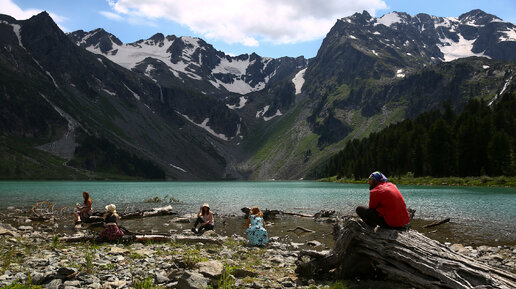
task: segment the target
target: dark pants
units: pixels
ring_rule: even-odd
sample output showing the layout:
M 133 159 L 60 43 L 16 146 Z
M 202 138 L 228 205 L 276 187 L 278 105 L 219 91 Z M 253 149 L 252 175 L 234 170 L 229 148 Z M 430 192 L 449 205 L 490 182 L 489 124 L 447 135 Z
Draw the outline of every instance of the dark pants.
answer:
M 199 228 L 199 230 L 212 230 L 214 229 L 214 225 L 212 225 L 208 223 L 209 224 L 203 225 L 202 224 Z M 201 217 L 200 217 L 199 216 L 196 220 L 196 222 L 194 224 L 194 228 L 198 227 L 196 226 L 205 222 L 204 221 Z
M 378 211 L 375 209 L 371 209 L 367 207 L 363 206 L 357 206 L 356 211 L 357 215 L 368 225 L 372 227 L 376 227 L 377 225 L 383 228 L 392 228 L 385 221 L 383 217 L 379 215 Z

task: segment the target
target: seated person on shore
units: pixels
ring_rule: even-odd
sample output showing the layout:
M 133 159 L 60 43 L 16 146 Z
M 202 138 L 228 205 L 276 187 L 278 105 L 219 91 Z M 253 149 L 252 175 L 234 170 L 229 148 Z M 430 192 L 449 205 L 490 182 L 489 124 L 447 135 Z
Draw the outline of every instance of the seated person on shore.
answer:
M 89 195 L 89 193 L 85 191 L 84 193 L 83 191 L 83 204 L 80 208 L 78 204 L 76 207 L 77 210 L 74 212 L 75 218 L 75 224 L 79 224 L 82 222 L 87 220 L 92 214 L 92 200 Z
M 357 207 L 356 210 L 357 215 L 368 225 L 374 227 L 379 226 L 383 228 L 402 228 L 410 222 L 410 217 L 403 197 L 397 187 L 393 184 L 387 181 L 387 179 L 381 172 L 375 171 L 369 177 L 369 184 L 370 192 L 369 207 L 361 206 Z
M 201 206 L 199 211 L 197 215 L 197 218 L 193 227 L 191 230 L 195 233 L 201 233 L 204 231 L 210 230 L 214 230 L 214 219 L 213 214 L 210 210 L 209 204 L 206 203 Z M 197 230 L 196 226 L 200 224 L 200 226 L 198 230 Z
M 99 237 L 103 239 L 112 240 L 116 240 L 122 238 L 124 235 L 123 231 L 121 231 L 117 224 L 117 220 L 119 217 L 116 211 L 116 207 L 114 204 L 106 205 L 106 212 L 103 216 L 105 224 L 105 228 L 100 232 Z
M 262 246 L 268 242 L 268 235 L 263 218 L 263 214 L 259 208 L 255 206 L 250 211 L 249 217 L 246 222 L 246 232 L 249 242 L 250 246 Z

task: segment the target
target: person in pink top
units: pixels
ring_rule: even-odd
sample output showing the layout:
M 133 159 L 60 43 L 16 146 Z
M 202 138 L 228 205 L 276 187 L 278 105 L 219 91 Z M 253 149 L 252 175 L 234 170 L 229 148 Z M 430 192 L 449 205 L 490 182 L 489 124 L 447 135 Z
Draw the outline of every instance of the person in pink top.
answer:
M 213 230 L 214 228 L 214 219 L 213 214 L 210 210 L 209 204 L 205 203 L 200 208 L 199 212 L 198 212 L 196 221 L 192 229 L 191 228 L 192 232 L 197 233 L 201 233 L 204 231 L 209 230 Z M 197 225 L 198 225 L 200 224 L 199 230 L 196 229 Z
M 401 228 L 407 225 L 410 221 L 410 217 L 403 197 L 397 187 L 392 183 L 388 182 L 386 177 L 380 172 L 376 171 L 369 176 L 370 196 L 369 203 L 369 207 L 361 206 L 357 207 L 356 212 L 359 217 L 368 225 L 374 227 L 379 226 L 383 228 Z

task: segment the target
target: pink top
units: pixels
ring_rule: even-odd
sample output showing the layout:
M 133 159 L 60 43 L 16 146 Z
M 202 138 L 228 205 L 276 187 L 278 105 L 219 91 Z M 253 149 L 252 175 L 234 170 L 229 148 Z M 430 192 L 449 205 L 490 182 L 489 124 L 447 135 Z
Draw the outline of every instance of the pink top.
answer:
M 204 222 L 208 222 L 208 221 L 210 218 L 210 214 L 206 214 L 208 215 L 202 215 L 202 217 L 204 221 Z M 214 219 L 213 217 L 209 223 L 210 225 L 214 225 Z

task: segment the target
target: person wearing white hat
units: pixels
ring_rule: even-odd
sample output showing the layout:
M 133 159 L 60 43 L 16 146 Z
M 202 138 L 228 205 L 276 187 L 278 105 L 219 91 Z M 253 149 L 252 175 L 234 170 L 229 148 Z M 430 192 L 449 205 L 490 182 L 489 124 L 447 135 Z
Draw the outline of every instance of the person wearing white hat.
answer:
M 197 218 L 193 227 L 191 230 L 195 233 L 201 233 L 204 231 L 209 230 L 213 230 L 214 228 L 214 222 L 213 213 L 210 209 L 209 204 L 205 203 L 200 207 L 200 209 L 197 215 Z M 198 225 L 200 224 L 199 230 L 196 229 L 197 225 Z
M 112 240 L 116 240 L 122 238 L 124 235 L 123 231 L 121 231 L 117 224 L 117 220 L 119 216 L 116 211 L 116 207 L 114 204 L 110 204 L 105 207 L 106 211 L 105 215 L 104 213 L 105 229 L 100 232 L 99 237 L 103 239 Z

